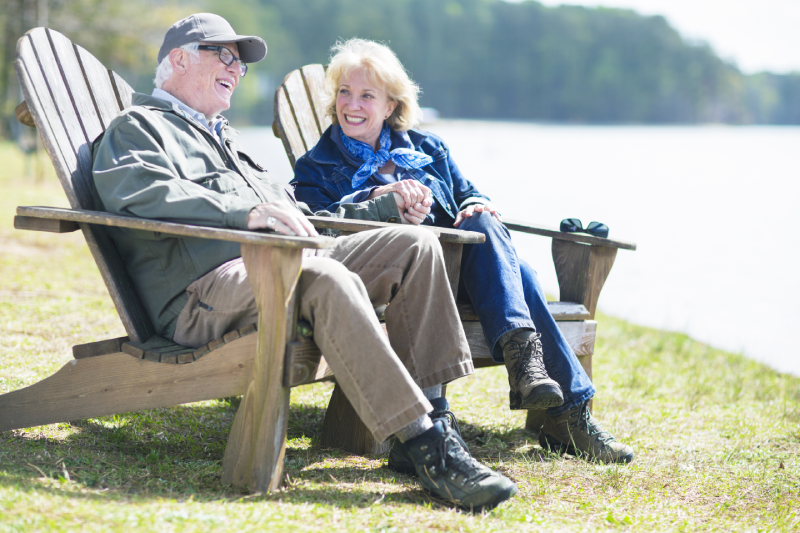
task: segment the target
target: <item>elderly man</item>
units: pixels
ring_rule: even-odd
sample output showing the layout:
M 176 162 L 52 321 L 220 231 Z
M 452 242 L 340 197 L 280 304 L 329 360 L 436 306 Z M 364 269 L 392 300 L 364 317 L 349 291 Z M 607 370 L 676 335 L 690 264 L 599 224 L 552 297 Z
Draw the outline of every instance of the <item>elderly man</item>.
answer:
M 301 315 L 313 325 L 315 338 L 352 405 L 378 440 L 397 436 L 393 452 L 416 472 L 425 488 L 437 496 L 470 509 L 492 508 L 518 491 L 513 482 L 475 461 L 448 420 L 449 410 L 440 385 L 471 373 L 473 366 L 446 277 L 441 249 L 430 231 L 400 227 L 341 237 L 327 257 L 304 257 L 298 288 Z M 176 22 L 167 32 L 159 54 L 153 95 L 134 94 L 132 106 L 119 114 L 95 146 L 93 172 L 99 204 L 113 213 L 200 225 L 270 231 L 288 235 L 314 236 L 318 234 L 303 214 L 308 212 L 285 187 L 275 182 L 234 141 L 235 132 L 220 113 L 229 108 L 231 95 L 247 72 L 248 65 L 266 57 L 266 43 L 259 37 L 237 35 L 224 18 L 203 12 Z M 256 322 L 257 310 L 237 244 L 164 235 L 150 232 L 115 229 L 111 235 L 159 333 L 187 346 L 199 346 L 230 330 Z M 378 220 L 399 217 L 398 202 L 390 196 L 358 204 L 345 204 L 333 215 Z M 374 313 L 374 305 L 386 304 L 387 340 Z

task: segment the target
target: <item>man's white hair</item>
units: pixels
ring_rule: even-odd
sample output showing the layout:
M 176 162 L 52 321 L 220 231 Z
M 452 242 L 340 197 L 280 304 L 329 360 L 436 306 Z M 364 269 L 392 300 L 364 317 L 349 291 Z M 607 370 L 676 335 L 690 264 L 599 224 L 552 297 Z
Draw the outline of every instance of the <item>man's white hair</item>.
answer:
M 161 62 L 156 69 L 154 83 L 156 88 L 161 89 L 163 85 L 172 75 L 174 71 L 168 54 Z M 199 44 L 196 42 L 185 44 L 179 48 L 189 52 L 191 63 L 197 63 L 200 61 L 198 48 Z

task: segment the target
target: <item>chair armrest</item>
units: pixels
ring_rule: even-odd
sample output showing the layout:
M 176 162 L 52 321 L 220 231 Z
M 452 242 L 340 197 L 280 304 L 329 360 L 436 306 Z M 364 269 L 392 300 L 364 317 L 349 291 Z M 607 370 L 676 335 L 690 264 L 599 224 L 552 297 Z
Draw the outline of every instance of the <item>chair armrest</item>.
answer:
M 309 219 L 316 228 L 337 230 L 352 233 L 390 227 L 398 227 L 397 223 L 391 223 L 372 221 L 310 216 Z M 485 242 L 485 235 L 481 233 L 461 230 L 421 225 L 419 227 L 433 232 L 441 242 L 445 242 L 467 244 L 477 244 Z
M 504 216 L 503 221 L 504 225 L 510 230 L 550 237 L 555 239 L 608 247 L 636 251 L 636 244 L 628 242 L 592 236 L 585 234 L 572 233 L 562 232 L 556 228 L 534 224 L 514 219 L 506 219 Z
M 35 207 L 19 206 L 16 214 L 21 217 L 66 221 L 117 227 L 165 233 L 173 235 L 221 240 L 225 241 L 285 248 L 329 248 L 335 246 L 335 240 L 329 237 L 294 237 L 254 231 L 207 227 L 167 222 L 142 218 L 116 215 L 105 212 L 44 207 Z

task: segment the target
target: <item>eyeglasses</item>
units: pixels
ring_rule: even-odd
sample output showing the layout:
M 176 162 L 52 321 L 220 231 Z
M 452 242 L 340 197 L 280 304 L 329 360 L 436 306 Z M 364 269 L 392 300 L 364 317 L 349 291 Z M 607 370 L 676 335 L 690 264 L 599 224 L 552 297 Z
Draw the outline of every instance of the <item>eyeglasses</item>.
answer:
M 597 237 L 608 238 L 609 229 L 607 225 L 599 222 L 593 221 L 584 229 L 580 220 L 575 218 L 569 218 L 561 221 L 560 226 L 560 231 L 565 232 L 578 232 L 587 233 Z
M 218 45 L 199 45 L 197 50 L 213 51 L 217 51 L 220 61 L 229 67 L 235 60 L 238 64 L 240 69 L 240 76 L 244 77 L 248 69 L 247 64 L 243 62 L 240 58 L 235 56 L 228 48 Z

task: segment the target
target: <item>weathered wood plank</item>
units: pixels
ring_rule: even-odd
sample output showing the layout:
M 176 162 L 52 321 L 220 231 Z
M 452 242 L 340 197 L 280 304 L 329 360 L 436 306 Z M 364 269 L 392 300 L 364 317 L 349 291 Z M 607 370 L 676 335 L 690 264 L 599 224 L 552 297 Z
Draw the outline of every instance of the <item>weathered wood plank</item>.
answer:
M 592 355 L 594 348 L 597 321 L 589 320 L 585 321 L 563 321 L 556 323 L 570 346 L 577 356 Z M 491 359 L 491 354 L 485 340 L 483 332 L 479 322 L 464 322 L 463 325 L 474 363 L 478 359 Z
M 71 177 L 78 167 L 77 157 L 48 87 L 37 59 L 31 39 L 31 33 L 45 30 L 39 28 L 30 32 L 18 41 L 15 68 L 20 84 L 20 88 L 32 114 L 37 128 L 71 206 L 75 208 L 82 208 L 72 184 Z
M 167 365 L 138 360 L 125 353 L 116 353 L 70 361 L 55 374 L 29 387 L 0 396 L 0 431 L 15 429 L 141 410 L 243 394 L 251 370 L 255 349 L 255 336 L 245 336 L 191 365 Z
M 299 276 L 302 257 L 300 250 L 249 245 L 242 245 L 242 254 L 259 310 L 256 354 L 243 398 L 233 423 L 223 462 L 223 482 L 248 487 L 252 490 L 264 492 L 277 489 L 281 483 L 287 426 L 290 388 L 283 385 L 287 333 L 294 324 L 296 302 L 293 296 Z
M 17 211 L 18 216 L 23 216 L 72 221 L 82 223 L 119 227 L 194 237 L 222 240 L 244 244 L 248 243 L 286 248 L 327 248 L 335 245 L 335 240 L 328 237 L 293 237 L 261 232 L 187 225 L 140 218 L 116 215 L 105 212 L 85 210 L 38 207 L 18 206 Z
M 107 128 L 112 120 L 118 115 L 121 109 L 107 68 L 88 52 L 78 45 L 74 45 L 74 49 L 88 85 L 103 129 Z
M 450 242 L 440 242 L 444 256 L 445 266 L 454 300 L 458 298 L 458 292 L 460 276 L 460 272 L 463 244 Z
M 91 205 L 90 191 L 86 187 L 85 177 L 91 174 L 91 155 L 88 149 L 88 139 L 73 103 L 68 89 L 65 85 L 59 65 L 46 30 L 37 30 L 30 31 L 29 36 L 33 45 L 41 71 L 56 107 L 56 112 L 61 119 L 72 150 L 76 158 L 77 166 L 70 175 L 70 181 L 81 206 Z M 62 146 L 62 150 L 66 152 L 67 148 Z
M 284 80 L 283 84 L 286 90 L 286 94 L 303 140 L 306 151 L 314 147 L 319 139 L 321 134 L 314 116 L 314 112 L 303 79 L 299 70 L 294 70 Z
M 73 346 L 72 350 L 74 359 L 81 359 L 122 352 L 122 345 L 130 340 L 128 336 L 111 339 Z
M 14 229 L 37 231 L 56 233 L 67 233 L 76 231 L 80 228 L 77 223 L 69 221 L 37 218 L 33 217 L 19 216 L 14 216 Z
M 631 250 L 636 250 L 636 244 L 624 241 L 598 237 L 586 234 L 561 232 L 558 228 L 536 224 L 514 219 L 508 219 L 504 217 L 503 224 L 510 230 L 550 237 L 560 240 L 590 244 L 606 247 L 610 247 Z
M 284 375 L 284 386 L 289 387 L 326 380 L 333 377 L 333 372 L 328 365 L 316 344 L 310 339 L 304 339 L 300 341 L 287 343 L 286 361 Z
M 591 318 L 588 311 L 584 305 L 570 302 L 547 302 L 548 310 L 556 321 L 586 320 Z M 457 303 L 460 319 L 463 321 L 476 321 L 480 320 L 471 303 L 462 301 Z
M 594 318 L 597 304 L 602 288 L 613 265 L 617 252 L 616 248 L 593 246 L 566 241 L 560 241 L 554 239 L 552 243 L 552 254 L 559 284 L 561 300 L 582 303 L 587 309 L 591 318 Z
M 50 40 L 56 60 L 58 64 L 63 78 L 62 82 L 70 97 L 78 119 L 83 129 L 85 141 L 90 143 L 105 129 L 99 118 L 97 108 L 90 92 L 88 84 L 71 41 L 58 32 L 48 29 L 47 34 Z M 91 180 L 91 153 L 87 152 L 89 165 L 85 170 L 84 179 Z
M 360 419 L 357 413 L 337 383 L 335 387 L 325 415 L 320 441 L 322 448 L 338 448 L 357 455 L 379 455 L 389 452 L 389 440 L 381 443 L 376 441 L 372 434 Z
M 296 162 L 306 151 L 300 131 L 289 103 L 285 88 L 281 85 L 276 89 L 274 101 L 274 112 L 275 122 L 272 129 L 277 132 L 282 141 L 293 169 Z
M 345 233 L 352 233 L 390 227 L 390 228 L 397 227 L 397 224 L 384 222 L 347 219 L 335 219 L 328 217 L 324 217 L 310 216 L 309 219 L 316 228 L 323 229 L 333 229 Z M 485 235 L 481 233 L 454 229 L 435 227 L 426 225 L 418 227 L 435 233 L 441 242 L 469 244 L 477 244 L 485 242 Z
M 325 72 L 323 66 L 319 64 L 305 65 L 300 70 L 308 93 L 313 106 L 314 114 L 320 133 L 323 133 L 331 124 L 331 118 L 326 114 L 325 103 L 327 98 L 325 82 Z
M 134 92 L 130 85 L 116 73 L 110 69 L 108 69 L 108 74 L 112 82 L 116 96 L 118 100 L 118 104 L 121 109 L 125 109 L 132 105 L 132 97 Z

